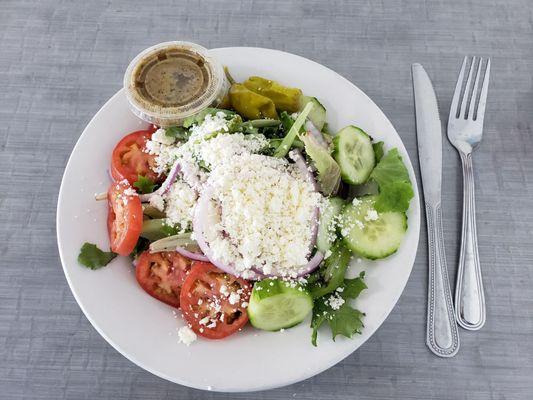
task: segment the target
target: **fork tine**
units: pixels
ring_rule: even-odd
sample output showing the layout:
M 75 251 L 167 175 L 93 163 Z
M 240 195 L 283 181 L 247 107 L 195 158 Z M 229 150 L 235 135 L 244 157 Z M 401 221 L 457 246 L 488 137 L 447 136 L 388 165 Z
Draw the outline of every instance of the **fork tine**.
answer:
M 457 80 L 456 86 L 450 108 L 450 115 L 458 119 L 459 115 L 458 113 L 459 111 L 459 102 L 464 76 L 465 71 L 468 57 L 465 55 L 462 65 L 459 76 Z
M 473 119 L 476 104 L 478 97 L 478 89 L 481 72 L 482 67 L 483 63 L 483 58 L 480 57 L 478 62 L 477 71 L 475 76 L 475 80 L 469 105 L 466 116 L 467 119 Z
M 476 111 L 474 115 L 474 120 L 480 119 L 483 123 L 485 109 L 487 98 L 490 73 L 491 61 L 489 57 L 487 60 L 484 77 L 478 106 Z
M 466 83 L 464 93 L 462 99 L 460 112 L 459 117 L 462 118 L 464 117 L 466 120 L 466 110 L 468 103 L 468 102 L 470 95 L 470 90 L 472 79 L 473 72 L 475 64 L 476 59 L 475 55 L 472 59 L 471 66 L 470 64 L 469 72 Z

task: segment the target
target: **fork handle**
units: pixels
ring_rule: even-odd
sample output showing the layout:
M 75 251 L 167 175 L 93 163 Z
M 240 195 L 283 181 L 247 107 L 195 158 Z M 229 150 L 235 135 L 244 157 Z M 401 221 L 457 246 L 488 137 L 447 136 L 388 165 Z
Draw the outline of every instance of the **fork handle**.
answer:
M 478 250 L 476 226 L 474 186 L 474 181 L 472 157 L 472 153 L 466 154 L 460 152 L 463 172 L 463 203 L 462 232 L 461 245 L 455 295 L 455 308 L 457 321 L 460 326 L 468 330 L 478 330 L 484 325 L 486 316 L 484 292 Z
M 445 254 L 442 225 L 441 203 L 433 204 L 425 203 L 427 221 L 429 254 L 429 275 L 427 322 L 426 343 L 432 352 L 441 357 L 451 357 L 455 355 L 459 348 L 459 339 L 458 330 L 454 314 L 451 292 L 448 277 Z

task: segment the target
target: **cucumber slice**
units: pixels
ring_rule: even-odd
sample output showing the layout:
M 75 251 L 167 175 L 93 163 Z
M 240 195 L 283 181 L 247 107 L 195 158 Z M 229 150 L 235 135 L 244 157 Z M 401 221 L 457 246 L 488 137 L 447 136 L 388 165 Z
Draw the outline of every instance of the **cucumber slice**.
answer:
M 266 279 L 255 283 L 247 310 L 251 324 L 256 328 L 269 331 L 275 331 L 294 326 L 302 322 L 311 311 L 313 307 L 313 301 L 309 292 L 299 285 L 295 285 L 278 279 Z
M 344 201 L 340 198 L 336 197 L 326 199 L 326 204 L 321 211 L 316 245 L 318 250 L 324 253 L 330 249 L 334 240 L 335 240 L 336 236 L 335 232 L 336 230 L 334 218 L 340 214 L 344 205 Z
M 375 165 L 375 154 L 370 137 L 362 130 L 354 126 L 347 126 L 338 132 L 333 139 L 334 145 L 334 157 L 341 169 L 341 178 L 347 183 L 354 185 L 363 183 L 367 180 Z
M 407 229 L 407 218 L 404 212 L 393 212 L 377 213 L 374 208 L 375 196 L 367 196 L 354 203 L 351 203 L 345 207 L 340 218 L 341 232 L 346 245 L 354 252 L 365 258 L 372 259 L 379 259 L 384 258 L 396 252 L 400 245 Z
M 307 103 L 312 102 L 313 104 L 313 108 L 307 117 L 320 132 L 324 126 L 326 122 L 326 109 L 315 97 L 311 97 L 302 95 L 300 98 L 300 112 L 304 108 Z

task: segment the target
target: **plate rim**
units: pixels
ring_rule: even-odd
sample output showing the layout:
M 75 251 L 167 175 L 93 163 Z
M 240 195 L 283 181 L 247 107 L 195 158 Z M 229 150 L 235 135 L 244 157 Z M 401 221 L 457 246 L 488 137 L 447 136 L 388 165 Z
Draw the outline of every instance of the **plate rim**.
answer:
M 60 227 L 62 223 L 60 217 L 60 210 L 64 200 L 64 187 L 66 173 L 73 161 L 73 155 L 80 144 L 81 140 L 87 133 L 88 127 L 96 120 L 106 107 L 118 97 L 123 96 L 124 91 L 122 87 L 104 103 L 87 123 L 72 149 L 64 169 L 59 190 L 56 211 L 56 235 L 58 250 L 63 271 L 72 295 L 85 316 L 92 326 L 109 345 L 132 363 L 158 377 L 183 386 L 209 391 L 232 393 L 245 392 L 253 392 L 283 387 L 306 380 L 327 370 L 340 362 L 352 354 L 371 338 L 387 319 L 396 306 L 401 296 L 404 292 L 413 270 L 420 240 L 421 218 L 420 194 L 413 164 L 402 139 L 396 129 L 382 109 L 361 89 L 342 75 L 330 68 L 318 62 L 296 54 L 276 49 L 248 46 L 231 46 L 209 49 L 209 51 L 237 51 L 241 50 L 279 53 L 284 56 L 296 57 L 305 62 L 314 64 L 341 78 L 343 82 L 376 107 L 381 113 L 385 121 L 394 131 L 398 137 L 407 155 L 407 168 L 411 170 L 413 178 L 414 195 L 413 201 L 418 200 L 419 211 L 416 224 L 419 228 L 415 231 L 413 257 L 407 278 L 395 297 L 392 306 L 388 312 L 383 315 L 383 319 L 370 335 L 363 340 L 357 347 L 349 352 L 338 357 L 332 362 L 321 364 L 319 368 L 310 372 L 303 370 L 299 378 L 282 381 L 278 384 L 258 385 L 253 389 L 241 389 L 237 388 L 227 389 L 219 389 L 206 385 L 199 385 L 166 374 L 147 366 L 123 350 L 120 345 L 107 335 L 103 331 L 93 319 L 82 303 L 69 275 L 62 249 L 60 234 Z

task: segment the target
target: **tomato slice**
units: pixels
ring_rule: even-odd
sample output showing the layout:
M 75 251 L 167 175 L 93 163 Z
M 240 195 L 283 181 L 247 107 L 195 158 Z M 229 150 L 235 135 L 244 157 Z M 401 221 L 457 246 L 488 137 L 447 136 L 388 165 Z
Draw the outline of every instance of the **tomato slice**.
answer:
M 142 207 L 140 199 L 126 181 L 112 183 L 108 191 L 108 218 L 107 222 L 110 241 L 112 251 L 121 255 L 127 255 L 132 252 L 139 238 L 142 229 L 143 217 Z
M 145 251 L 138 257 L 136 268 L 136 278 L 141 287 L 151 296 L 171 306 L 178 308 L 180 305 L 180 296 L 181 288 L 192 266 L 192 260 L 189 259 L 176 252 L 164 252 L 152 253 Z
M 146 143 L 152 136 L 154 129 L 150 128 L 151 129 L 136 131 L 127 135 L 122 139 L 118 143 L 113 150 L 111 162 L 111 175 L 117 181 L 121 181 L 125 179 L 132 185 L 137 181 L 139 175 L 145 176 L 155 182 L 162 182 L 165 178 L 152 171 L 155 166 L 155 156 L 145 152 Z
M 182 287 L 180 301 L 183 315 L 193 331 L 202 336 L 211 339 L 221 339 L 234 333 L 244 326 L 248 320 L 246 308 L 252 288 L 248 282 L 224 272 L 209 263 L 203 262 L 194 262 L 193 266 Z

